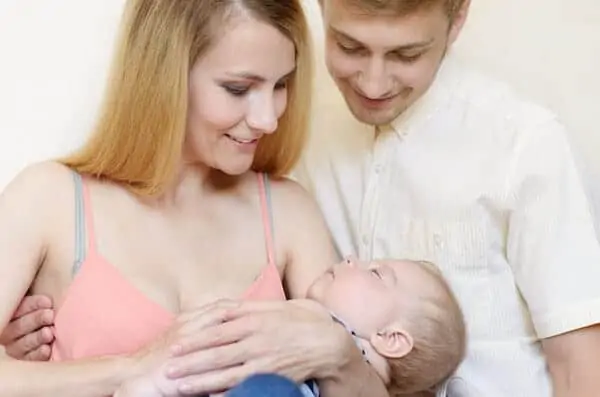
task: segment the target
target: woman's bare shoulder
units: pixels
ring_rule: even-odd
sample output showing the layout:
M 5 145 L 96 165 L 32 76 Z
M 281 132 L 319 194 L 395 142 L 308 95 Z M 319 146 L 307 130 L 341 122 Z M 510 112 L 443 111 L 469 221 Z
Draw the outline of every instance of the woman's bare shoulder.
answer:
M 45 214 L 50 215 L 64 205 L 65 200 L 72 201 L 73 197 L 73 173 L 68 167 L 56 162 L 40 162 L 28 166 L 21 170 L 4 189 L 0 195 L 0 205 L 13 211 L 18 211 L 32 219 L 40 219 L 39 216 Z M 37 217 L 30 216 L 37 215 Z
M 322 213 L 316 201 L 310 193 L 298 183 L 288 178 L 273 178 L 271 183 L 272 187 L 272 201 L 274 222 L 276 226 L 279 225 L 279 230 L 292 238 L 294 243 L 301 240 L 305 240 L 305 238 L 329 241 L 329 232 Z
M 291 179 L 286 177 L 279 177 L 277 178 L 271 177 L 270 182 L 272 189 L 273 198 L 281 205 L 281 208 L 289 210 L 302 210 L 313 211 L 318 209 L 316 202 L 307 190 L 298 183 Z
M 73 172 L 67 167 L 57 162 L 45 162 L 35 163 L 26 167 L 17 174 L 1 193 L 5 195 L 17 196 L 25 200 L 38 200 L 46 202 L 51 199 L 56 193 L 67 189 L 72 186 Z

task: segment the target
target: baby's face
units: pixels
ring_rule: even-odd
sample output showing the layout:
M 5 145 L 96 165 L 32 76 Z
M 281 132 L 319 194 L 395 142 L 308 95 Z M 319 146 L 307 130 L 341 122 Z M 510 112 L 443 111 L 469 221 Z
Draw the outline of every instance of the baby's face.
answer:
M 411 312 L 412 307 L 418 304 L 417 298 L 421 289 L 430 287 L 430 280 L 425 275 L 419 264 L 409 261 L 375 261 L 368 263 L 352 259 L 348 259 L 334 266 L 315 281 L 308 291 L 307 298 L 315 300 L 319 302 L 343 320 L 361 336 L 367 338 Z

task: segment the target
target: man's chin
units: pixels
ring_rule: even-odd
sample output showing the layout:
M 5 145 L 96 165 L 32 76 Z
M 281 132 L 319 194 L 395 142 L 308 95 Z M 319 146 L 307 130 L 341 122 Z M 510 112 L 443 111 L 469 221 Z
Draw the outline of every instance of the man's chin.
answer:
M 392 102 L 387 106 L 376 109 L 364 107 L 357 98 L 350 98 L 346 97 L 346 102 L 347 106 L 354 117 L 356 119 L 362 123 L 375 126 L 389 124 L 401 114 L 400 106 L 396 103 Z
M 376 111 L 355 106 L 349 106 L 351 112 L 356 119 L 362 123 L 369 125 L 376 126 L 389 124 L 393 121 L 399 116 L 400 112 L 394 112 L 393 109 L 384 109 Z

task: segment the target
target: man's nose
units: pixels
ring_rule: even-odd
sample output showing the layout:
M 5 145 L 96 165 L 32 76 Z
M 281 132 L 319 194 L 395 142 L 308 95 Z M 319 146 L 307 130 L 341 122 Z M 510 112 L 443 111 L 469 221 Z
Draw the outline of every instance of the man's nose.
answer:
M 380 99 L 385 97 L 388 93 L 390 88 L 388 82 L 389 80 L 386 74 L 384 61 L 376 58 L 374 58 L 368 62 L 367 66 L 358 82 L 358 86 L 364 96 L 370 99 Z

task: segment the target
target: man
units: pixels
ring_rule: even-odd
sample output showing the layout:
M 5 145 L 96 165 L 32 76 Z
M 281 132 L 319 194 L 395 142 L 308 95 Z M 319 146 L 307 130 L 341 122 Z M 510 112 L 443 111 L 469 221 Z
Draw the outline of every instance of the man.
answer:
M 595 373 L 600 367 L 600 250 L 587 200 L 563 129 L 551 113 L 516 97 L 510 89 L 464 68 L 453 57 L 450 49 L 459 34 L 468 13 L 470 0 L 322 0 L 326 65 L 339 92 L 324 75 L 318 78 L 312 141 L 296 176 L 316 197 L 328 222 L 340 255 L 354 254 L 364 258 L 397 257 L 433 261 L 447 277 L 462 304 L 469 329 L 469 353 L 454 379 L 446 386 L 451 397 L 453 384 L 461 385 L 455 396 L 582 397 L 597 396 L 600 386 Z M 50 321 L 28 321 L 42 315 L 33 299 L 22 306 L 22 312 L 34 312 L 9 327 L 2 340 L 8 343 Z M 43 359 L 40 343 L 52 337 L 39 332 L 7 347 L 10 354 Z
M 343 99 L 322 92 L 316 105 L 313 139 L 298 176 L 318 200 L 342 256 L 353 252 L 362 258 L 397 257 L 431 261 L 439 266 L 458 296 L 466 317 L 470 335 L 468 356 L 457 374 L 477 396 L 596 396 L 600 387 L 594 372 L 600 369 L 600 299 L 600 251 L 589 206 L 563 129 L 551 113 L 516 97 L 508 88 L 464 68 L 452 56 L 450 48 L 460 32 L 469 8 L 469 0 L 394 1 L 368 0 L 324 0 L 323 6 L 326 65 L 349 110 L 335 108 Z

